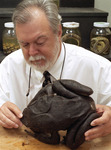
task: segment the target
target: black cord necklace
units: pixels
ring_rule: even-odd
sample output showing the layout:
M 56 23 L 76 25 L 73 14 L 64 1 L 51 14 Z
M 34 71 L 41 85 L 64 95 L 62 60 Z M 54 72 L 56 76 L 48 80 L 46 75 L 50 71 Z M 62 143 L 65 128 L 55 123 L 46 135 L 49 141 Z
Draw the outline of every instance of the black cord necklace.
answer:
M 62 76 L 62 75 L 65 62 L 66 54 L 66 48 L 64 43 L 63 42 L 64 50 L 64 57 L 62 67 L 60 75 L 60 80 Z
M 30 87 L 31 75 L 31 68 L 30 66 L 29 76 L 28 89 L 26 96 L 28 97 L 28 96 L 30 92 Z
M 65 62 L 66 54 L 66 48 L 64 43 L 62 43 L 64 47 L 64 57 L 62 66 L 60 76 L 60 80 L 62 76 L 62 75 Z M 30 88 L 31 76 L 31 68 L 30 66 L 29 77 L 28 86 L 28 90 L 26 96 L 27 97 L 28 97 L 30 92 Z

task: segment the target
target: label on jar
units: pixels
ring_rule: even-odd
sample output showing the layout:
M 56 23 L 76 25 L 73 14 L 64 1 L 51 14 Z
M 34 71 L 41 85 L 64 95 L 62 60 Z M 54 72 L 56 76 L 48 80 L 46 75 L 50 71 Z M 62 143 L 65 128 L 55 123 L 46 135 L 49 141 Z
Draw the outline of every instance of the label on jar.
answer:
M 90 47 L 91 51 L 95 52 L 95 53 L 103 55 L 101 54 L 109 54 L 110 47 L 110 43 L 107 37 L 104 37 L 98 36 L 96 37 L 95 37 L 91 39 L 91 43 Z

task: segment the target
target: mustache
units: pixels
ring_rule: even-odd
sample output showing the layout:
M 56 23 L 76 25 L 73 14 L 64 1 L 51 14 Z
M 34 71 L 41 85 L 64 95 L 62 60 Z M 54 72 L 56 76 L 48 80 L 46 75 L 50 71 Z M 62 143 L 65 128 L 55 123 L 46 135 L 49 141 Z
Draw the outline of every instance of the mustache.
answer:
M 29 57 L 29 61 L 33 61 L 43 59 L 45 60 L 46 59 L 45 56 L 41 55 L 36 55 L 38 56 L 31 56 Z

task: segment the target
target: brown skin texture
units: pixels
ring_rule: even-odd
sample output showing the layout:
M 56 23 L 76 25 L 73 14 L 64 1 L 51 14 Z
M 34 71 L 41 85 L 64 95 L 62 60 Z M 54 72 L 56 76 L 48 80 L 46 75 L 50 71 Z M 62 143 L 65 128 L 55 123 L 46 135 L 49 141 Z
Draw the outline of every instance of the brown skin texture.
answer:
M 84 134 L 87 130 L 91 128 L 90 124 L 92 120 L 93 120 L 99 117 L 99 116 L 96 112 L 96 108 L 93 99 L 89 96 L 93 91 L 89 88 L 78 83 L 78 82 L 71 80 L 57 80 L 50 84 L 40 90 L 34 98 L 24 110 L 23 113 L 23 118 L 20 120 L 24 123 L 23 124 L 30 128 L 35 134 L 33 136 L 37 138 L 39 140 L 46 143 L 51 144 L 59 144 L 60 140 L 60 138 L 58 132 L 60 130 L 67 130 L 67 133 L 65 139 L 65 144 L 72 149 L 74 149 L 78 147 L 83 143 L 85 139 Z

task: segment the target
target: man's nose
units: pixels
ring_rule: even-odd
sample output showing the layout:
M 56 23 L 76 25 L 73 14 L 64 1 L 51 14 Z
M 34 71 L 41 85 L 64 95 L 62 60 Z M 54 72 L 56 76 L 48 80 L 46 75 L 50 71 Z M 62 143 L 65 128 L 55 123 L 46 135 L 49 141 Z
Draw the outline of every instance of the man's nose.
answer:
M 29 55 L 32 56 L 36 56 L 34 55 L 38 54 L 38 49 L 36 43 L 31 43 L 29 49 Z

